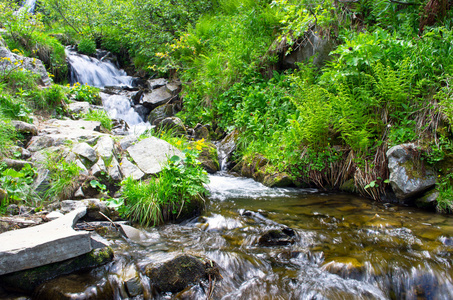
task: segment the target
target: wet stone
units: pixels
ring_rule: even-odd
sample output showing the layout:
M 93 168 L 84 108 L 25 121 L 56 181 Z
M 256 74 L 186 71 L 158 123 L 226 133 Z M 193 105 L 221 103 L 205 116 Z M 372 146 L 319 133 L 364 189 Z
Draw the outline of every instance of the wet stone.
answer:
M 258 243 L 261 246 L 280 246 L 294 244 L 295 242 L 295 233 L 293 229 L 289 228 L 282 228 L 284 229 L 280 229 L 270 230 L 265 233 L 259 238 Z

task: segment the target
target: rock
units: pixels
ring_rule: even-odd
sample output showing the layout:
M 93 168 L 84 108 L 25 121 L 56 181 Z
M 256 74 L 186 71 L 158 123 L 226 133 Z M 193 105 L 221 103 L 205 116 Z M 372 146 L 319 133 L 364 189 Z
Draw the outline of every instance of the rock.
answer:
M 147 86 L 150 90 L 154 90 L 154 89 L 162 87 L 166 85 L 168 81 L 164 78 L 158 78 L 156 79 L 151 79 L 147 81 Z
M 220 170 L 220 168 L 218 158 L 217 149 L 215 145 L 211 143 L 207 143 L 207 147 L 203 148 L 198 158 L 201 163 L 202 167 L 209 173 L 212 174 Z
M 0 275 L 6 274 L 36 267 L 51 263 L 62 261 L 71 258 L 90 252 L 92 249 L 90 236 L 89 232 L 76 232 L 72 228 L 76 221 L 86 213 L 86 209 L 82 208 L 72 212 L 65 216 L 58 219 L 41 225 L 23 229 L 7 232 L 0 234 Z
M 29 227 L 35 226 L 43 223 L 44 221 L 41 215 L 32 215 L 28 217 L 17 216 L 13 217 L 0 217 L 0 233 L 7 232 L 12 230 L 16 230 Z M 16 206 L 17 211 L 13 212 L 13 213 L 17 215 L 20 209 Z M 10 210 L 10 208 L 11 204 L 9 207 L 8 205 L 8 210 Z
M 126 178 L 130 176 L 135 180 L 139 180 L 144 177 L 145 173 L 144 173 L 135 165 L 131 162 L 125 157 L 124 156 L 120 164 L 121 173 L 124 175 L 125 179 Z
M 392 188 L 398 199 L 403 200 L 417 195 L 434 186 L 436 182 L 436 178 L 434 170 L 420 159 L 420 153 L 414 144 L 403 144 L 401 145 L 395 146 L 388 150 L 386 154 L 388 159 L 388 166 L 390 173 L 389 180 Z
M 122 282 L 124 282 L 124 286 L 128 297 L 135 297 L 144 293 L 144 289 L 140 279 L 140 276 L 136 268 L 133 264 L 130 264 L 122 268 L 121 277 Z
M 53 146 L 59 146 L 64 144 L 65 142 L 70 141 L 77 143 L 88 140 L 94 139 L 104 135 L 98 131 L 100 130 L 100 122 L 95 121 L 73 120 L 50 120 L 43 124 L 44 128 L 41 130 L 40 135 L 32 137 L 27 148 L 30 151 L 35 152 Z
M 68 113 L 72 115 L 78 115 L 85 114 L 89 113 L 92 107 L 90 103 L 89 102 L 77 101 L 68 104 L 67 109 Z
M 128 148 L 127 151 L 131 157 L 140 169 L 140 170 L 146 174 L 154 174 L 158 173 L 162 170 L 162 166 L 166 163 L 168 159 L 175 155 L 183 157 L 183 153 L 179 150 L 171 145 L 167 142 L 162 140 L 155 137 L 152 137 L 145 139 Z
M 13 120 L 11 123 L 15 128 L 17 132 L 24 134 L 34 135 L 32 136 L 34 136 L 38 134 L 38 130 L 36 126 L 32 124 L 26 123 L 27 122 Z
M 106 221 L 106 218 L 98 212 L 101 212 L 112 220 L 116 220 L 119 219 L 117 211 L 112 208 L 108 206 L 108 203 L 95 198 L 79 200 L 64 200 L 59 203 L 54 204 L 49 206 L 48 209 L 58 209 L 62 213 L 68 213 L 78 209 L 86 209 L 86 213 L 82 220 L 89 222 L 92 221 Z
M 354 258 L 350 257 L 336 257 L 327 261 L 322 267 L 322 269 L 331 273 L 336 274 L 344 278 L 349 278 L 360 279 L 361 275 L 364 273 L 365 269 L 364 265 Z
M 97 159 L 97 155 L 95 150 L 89 145 L 85 142 L 81 143 L 79 143 L 74 146 L 72 150 L 74 153 L 84 158 L 85 158 L 94 163 Z
M 112 180 L 116 181 L 120 181 L 124 178 L 123 177 L 120 170 L 120 166 L 116 158 L 114 157 L 112 157 L 112 158 L 109 165 L 106 166 L 108 175 Z
M 88 253 L 67 260 L 46 265 L 1 276 L 0 277 L 0 282 L 6 287 L 11 290 L 29 293 L 33 292 L 37 287 L 47 281 L 59 276 L 65 275 L 99 266 L 112 261 L 113 257 L 113 250 L 109 247 L 101 249 L 95 249 Z M 58 299 L 56 298 L 43 298 L 46 299 Z M 51 283 L 47 286 L 55 285 Z M 41 292 L 44 289 L 40 289 Z
M 163 293 L 167 292 L 176 293 L 182 291 L 190 285 L 196 284 L 209 277 L 211 273 L 216 275 L 220 274 L 214 262 L 210 261 L 205 263 L 202 259 L 189 255 L 182 255 L 175 258 L 161 264 L 161 265 L 154 267 L 147 267 L 145 272 L 154 288 Z
M 49 170 L 44 168 L 40 168 L 37 170 L 37 174 L 34 180 L 32 185 L 32 189 L 36 191 L 39 195 L 43 195 L 49 188 L 50 183 L 49 182 Z
M 175 134 L 180 135 L 185 135 L 186 133 L 186 129 L 182 120 L 176 117 L 168 117 L 164 119 L 156 126 L 160 129 L 168 130 L 172 130 Z
M 16 170 L 18 171 L 25 167 L 27 165 L 29 165 L 33 167 L 33 163 L 29 161 L 18 160 L 5 158 L 1 161 L 6 165 L 7 168 L 11 168 Z
M 88 176 L 89 174 L 87 169 L 83 163 L 78 159 L 75 160 L 76 165 L 80 168 L 79 172 L 79 176 L 80 175 Z
M 149 236 L 145 231 L 142 231 L 131 226 L 123 224 L 120 224 L 120 233 L 126 238 L 131 240 L 135 242 L 139 242 L 147 240 L 151 238 L 150 234 Z
M 127 149 L 138 141 L 137 137 L 133 135 L 129 135 L 120 140 L 120 144 L 121 150 L 127 150 Z
M 265 186 L 272 187 L 286 187 L 291 185 L 292 184 L 292 180 L 291 179 L 287 174 L 282 172 L 283 173 L 280 173 L 268 174 L 264 176 L 263 183 Z
M 48 86 L 53 82 L 49 77 L 45 67 L 41 60 L 33 58 L 26 57 L 13 53 L 5 47 L 0 47 L 0 58 L 7 58 L 0 60 L 0 69 L 5 71 L 17 68 L 18 66 L 39 75 L 41 80 L 41 84 Z M 17 61 L 18 65 L 14 65 Z
M 105 165 L 104 160 L 101 158 L 92 166 L 91 171 L 92 175 L 97 177 L 102 175 L 107 174 L 107 169 Z
M 109 136 L 103 136 L 101 137 L 100 137 L 95 147 L 96 152 L 98 156 L 106 161 L 111 160 L 114 155 L 116 151 L 115 150 L 115 143 L 113 139 Z
M 265 233 L 259 238 L 258 243 L 261 246 L 279 246 L 293 244 L 295 241 L 295 231 L 290 228 L 285 228 L 280 230 L 276 229 L 274 230 L 270 230 Z
M 431 190 L 421 197 L 416 199 L 415 202 L 416 206 L 422 208 L 429 208 L 433 209 L 435 208 L 437 203 L 437 199 L 439 196 L 439 192 L 435 190 Z
M 180 81 L 172 81 L 174 82 L 167 83 L 166 86 L 167 91 L 173 96 L 175 96 L 181 91 L 182 87 L 182 85 Z
M 195 139 L 197 140 L 202 139 L 209 140 L 210 138 L 210 132 L 209 127 L 208 125 L 204 125 L 198 124 L 194 129 Z
M 63 216 L 65 216 L 61 213 L 56 211 L 53 211 L 46 215 L 46 219 L 50 221 L 57 219 Z
M 351 193 L 357 193 L 358 191 L 355 185 L 354 180 L 353 178 L 346 180 L 340 187 L 339 189 L 342 191 L 348 192 Z
M 166 104 L 159 106 L 154 109 L 149 113 L 148 118 L 148 122 L 153 125 L 156 125 L 156 120 L 160 121 L 168 117 L 170 117 L 174 115 L 174 111 L 173 106 L 172 104 Z
M 232 154 L 236 149 L 236 141 L 239 136 L 239 132 L 236 130 L 226 136 L 220 143 L 218 148 L 219 158 L 218 158 L 221 170 L 222 169 L 227 169 L 228 165 L 227 165 L 230 158 Z
M 152 110 L 153 109 L 168 102 L 172 99 L 173 96 L 167 91 L 166 87 L 161 87 L 156 89 L 155 89 L 149 93 L 145 93 L 141 99 L 139 104 L 141 104 L 148 108 Z

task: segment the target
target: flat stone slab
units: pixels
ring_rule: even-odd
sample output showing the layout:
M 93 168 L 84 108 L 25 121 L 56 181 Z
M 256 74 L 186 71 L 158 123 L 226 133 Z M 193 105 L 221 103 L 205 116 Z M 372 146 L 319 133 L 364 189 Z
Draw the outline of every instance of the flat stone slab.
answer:
M 140 170 L 146 174 L 156 174 L 161 171 L 163 166 L 173 155 L 184 156 L 182 152 L 167 142 L 163 140 L 159 139 L 155 137 L 150 137 L 139 142 L 132 146 L 127 149 L 128 153 L 140 169 Z
M 168 91 L 165 87 L 161 87 L 156 89 L 149 93 L 144 94 L 140 102 L 142 105 L 148 108 L 153 109 L 168 102 L 173 96 Z
M 36 226 L 7 232 L 0 234 L 0 275 L 37 267 L 48 264 L 65 260 L 90 252 L 92 249 L 90 234 L 89 232 L 76 231 L 72 228 L 79 218 L 86 214 L 86 208 L 79 208 L 68 214 L 51 222 Z

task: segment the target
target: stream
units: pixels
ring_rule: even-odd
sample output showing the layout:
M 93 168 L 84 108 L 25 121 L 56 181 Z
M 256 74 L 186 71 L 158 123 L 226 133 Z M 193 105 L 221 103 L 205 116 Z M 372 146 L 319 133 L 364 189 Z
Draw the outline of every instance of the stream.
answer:
M 113 287 L 114 299 L 126 299 L 122 279 L 129 270 L 138 269 L 141 274 L 146 266 L 184 253 L 209 258 L 218 264 L 223 280 L 216 282 L 212 299 L 453 299 L 453 219 L 449 216 L 425 212 L 418 209 L 384 204 L 347 194 L 337 194 L 321 193 L 313 189 L 268 188 L 250 179 L 240 178 L 223 173 L 210 176 L 211 182 L 208 187 L 211 193 L 206 211 L 202 216 L 181 224 L 174 224 L 142 229 L 144 234 L 141 240 L 125 240 L 115 233 L 107 237 L 115 252 L 115 262 L 78 276 L 78 281 L 95 278 L 89 290 L 97 289 L 97 294 L 102 293 L 106 285 Z M 140 275 L 145 293 L 133 299 L 206 299 L 206 286 L 198 285 L 176 295 L 166 294 L 154 294 L 144 275 Z M 289 227 L 295 232 L 294 243 L 289 245 L 263 246 L 259 244 L 260 237 L 269 230 Z

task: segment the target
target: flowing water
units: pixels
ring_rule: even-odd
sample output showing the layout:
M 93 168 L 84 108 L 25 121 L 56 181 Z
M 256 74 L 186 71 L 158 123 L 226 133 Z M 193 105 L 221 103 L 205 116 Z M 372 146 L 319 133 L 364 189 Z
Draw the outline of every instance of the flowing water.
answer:
M 110 239 L 116 254 L 116 261 L 102 270 L 104 275 L 117 290 L 115 299 L 122 299 L 121 273 L 135 265 L 141 271 L 147 265 L 183 253 L 207 257 L 219 265 L 223 279 L 215 283 L 213 299 L 453 299 L 453 219 L 449 216 L 425 212 L 418 209 L 381 204 L 348 194 L 332 194 L 320 193 L 313 189 L 270 189 L 250 179 L 238 178 L 222 174 L 211 176 L 209 187 L 211 194 L 207 211 L 200 217 L 183 224 L 175 224 L 145 229 L 146 237 L 138 241 L 131 241 L 116 237 Z M 262 246 L 259 242 L 262 235 L 270 230 L 288 228 L 294 229 L 294 244 L 276 246 Z M 142 282 L 146 289 L 144 299 L 206 299 L 206 286 L 198 285 L 177 295 L 153 295 L 142 274 Z

